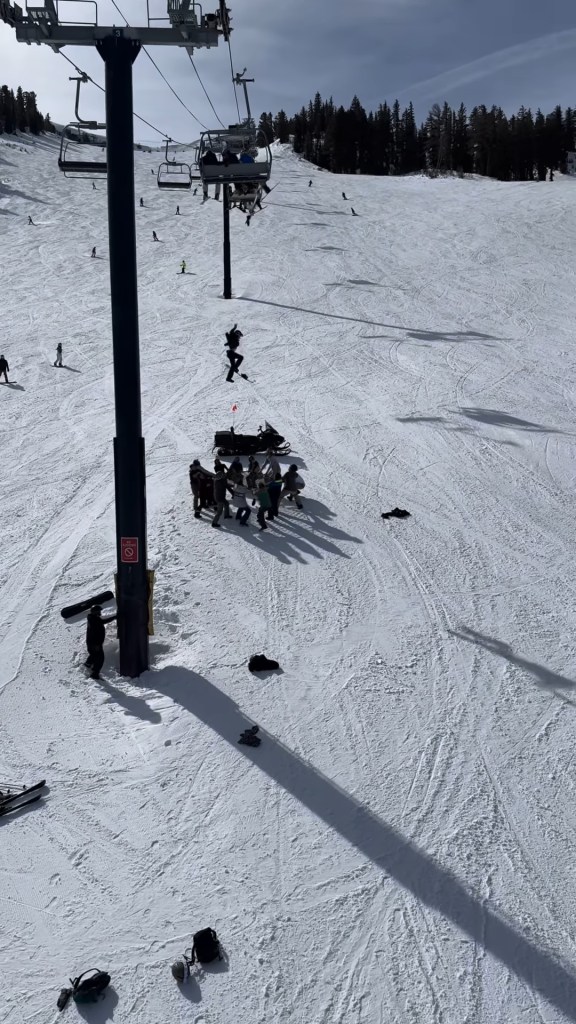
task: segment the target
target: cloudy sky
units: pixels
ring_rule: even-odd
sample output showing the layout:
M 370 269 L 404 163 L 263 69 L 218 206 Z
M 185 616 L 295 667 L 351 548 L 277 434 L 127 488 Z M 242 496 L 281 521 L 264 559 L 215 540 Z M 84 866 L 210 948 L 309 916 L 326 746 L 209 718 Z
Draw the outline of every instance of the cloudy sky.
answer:
M 512 113 L 522 104 L 548 112 L 557 104 L 576 106 L 576 0 L 349 0 L 229 0 L 233 22 L 232 47 L 234 71 L 247 70 L 257 80 L 251 90 L 253 113 L 258 116 L 263 110 L 295 112 L 317 92 L 347 106 L 355 93 L 367 109 L 374 109 L 382 100 L 414 101 L 418 118 L 424 118 L 432 102 L 499 104 Z M 36 91 L 40 109 L 59 123 L 73 119 L 73 83 L 67 82 L 74 69 L 47 47 L 17 44 L 13 30 L 0 23 L 0 84 Z M 134 64 L 135 111 L 176 140 L 186 141 L 198 136 L 199 125 L 179 103 L 143 52 Z M 218 126 L 184 49 L 154 47 L 151 54 L 187 106 L 208 127 Z M 226 125 L 237 119 L 227 46 L 223 43 L 216 49 L 195 51 L 195 64 L 219 116 Z M 63 52 L 101 84 L 104 79 L 103 64 L 92 48 L 68 47 Z M 104 97 L 92 86 L 86 86 L 82 117 L 102 117 Z M 143 0 L 117 0 L 130 24 L 142 24 L 146 9 Z M 98 0 L 99 24 L 121 24 L 121 19 L 109 0 Z M 134 132 L 139 140 L 158 138 L 137 121 Z M 150 0 L 151 14 L 161 16 L 166 9 L 161 0 Z M 61 4 L 61 17 L 66 7 L 77 12 L 77 4 Z M 239 94 L 240 110 L 244 114 L 243 97 Z

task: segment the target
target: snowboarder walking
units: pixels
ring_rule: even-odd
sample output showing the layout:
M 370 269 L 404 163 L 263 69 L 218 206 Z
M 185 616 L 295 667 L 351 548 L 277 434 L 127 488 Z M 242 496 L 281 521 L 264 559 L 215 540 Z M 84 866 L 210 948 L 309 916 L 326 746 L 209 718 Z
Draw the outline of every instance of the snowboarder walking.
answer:
M 86 643 L 88 651 L 88 657 L 84 663 L 86 667 L 91 669 L 91 679 L 97 679 L 101 678 L 99 674 L 104 662 L 103 644 L 105 639 L 105 625 L 115 620 L 116 614 L 105 619 L 101 618 L 101 613 L 102 609 L 100 605 L 95 605 L 91 609 L 87 617 Z
M 91 254 L 91 258 L 96 258 L 96 247 L 95 245 L 92 249 Z
M 185 274 L 186 272 L 186 262 L 183 258 L 180 265 L 180 270 L 181 274 Z
M 31 216 L 29 214 L 28 219 L 28 225 L 30 225 L 35 226 Z
M 9 383 L 7 375 L 7 372 L 9 372 L 9 367 L 8 363 L 3 354 L 0 354 L 0 378 L 3 374 L 6 383 Z
M 157 233 L 153 230 L 152 235 L 153 233 L 153 241 L 155 242 L 159 241 L 158 236 L 157 238 Z
M 263 480 L 260 480 L 254 497 L 253 504 L 257 503 L 259 507 L 257 514 L 257 519 L 261 530 L 265 530 L 268 528 L 266 524 L 265 513 L 270 511 L 272 506 L 271 499 L 265 484 Z
M 230 364 L 230 368 L 226 377 L 226 381 L 233 382 L 233 377 L 235 372 L 239 372 L 239 368 L 243 361 L 244 356 L 236 351 L 239 345 L 240 339 L 244 336 L 235 323 L 233 327 L 226 335 L 226 354 Z
M 233 497 L 234 495 L 234 490 L 228 482 L 224 471 L 219 469 L 214 478 L 213 491 L 216 504 L 216 512 L 211 525 L 217 528 L 221 527 L 219 521 L 224 512 L 224 518 L 231 518 L 229 503 L 226 494 L 227 489 Z
M 63 367 L 62 357 L 63 359 L 62 347 L 62 343 L 58 343 L 56 351 L 56 360 L 54 363 L 55 368 L 56 366 Z

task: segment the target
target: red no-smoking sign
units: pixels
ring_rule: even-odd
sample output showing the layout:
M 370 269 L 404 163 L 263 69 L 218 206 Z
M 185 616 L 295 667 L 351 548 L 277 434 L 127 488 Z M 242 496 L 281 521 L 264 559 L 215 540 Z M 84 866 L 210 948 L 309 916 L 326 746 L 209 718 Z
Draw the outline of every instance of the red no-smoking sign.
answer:
M 138 563 L 138 537 L 121 537 L 121 563 Z

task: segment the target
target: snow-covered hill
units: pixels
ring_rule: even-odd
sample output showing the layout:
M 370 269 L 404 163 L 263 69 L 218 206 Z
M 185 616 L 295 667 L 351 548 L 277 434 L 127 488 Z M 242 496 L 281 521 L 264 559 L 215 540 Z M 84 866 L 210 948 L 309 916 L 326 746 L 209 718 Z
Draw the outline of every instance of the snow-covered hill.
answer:
M 24 814 L 0 819 L 0 960 L 4 1024 L 57 1020 L 56 997 L 68 978 L 93 965 L 111 971 L 114 990 L 85 1019 L 129 1024 L 555 1024 L 576 1020 L 576 942 L 574 937 L 575 719 L 574 565 L 576 360 L 573 337 L 576 314 L 574 181 L 514 185 L 485 181 L 337 178 L 310 167 L 280 146 L 275 154 L 273 194 L 248 229 L 241 214 L 232 215 L 234 300 L 222 300 L 221 209 L 214 201 L 157 191 L 152 155 L 135 155 L 138 241 L 144 432 L 147 445 L 149 560 L 157 575 L 151 672 L 132 682 L 117 675 L 114 630 L 109 630 L 102 682 L 84 679 L 82 626 L 63 624 L 61 606 L 111 585 L 115 556 L 112 448 L 114 425 L 105 184 L 67 180 L 57 172 L 54 139 L 10 146 L 0 137 L 0 264 L 2 268 L 2 342 L 15 384 L 0 386 L 1 485 L 0 634 L 0 780 L 49 781 L 50 794 Z M 210 466 L 214 430 L 228 428 L 236 401 L 236 428 L 252 432 L 266 418 L 289 439 L 306 482 L 303 512 L 288 505 L 268 533 L 227 522 L 220 532 L 193 518 L 187 466 L 195 456 Z M 206 924 L 217 929 L 228 958 L 180 991 L 169 966 Z M 236 320 L 243 332 L 244 367 L 257 383 L 225 384 L 224 332 Z M 256 679 L 245 666 L 259 650 L 280 661 L 284 673 Z M 236 744 L 245 721 L 259 723 L 264 742 L 256 750 Z M 398 505 L 412 518 L 382 520 L 379 514 Z M 61 339 L 66 369 L 52 366 Z

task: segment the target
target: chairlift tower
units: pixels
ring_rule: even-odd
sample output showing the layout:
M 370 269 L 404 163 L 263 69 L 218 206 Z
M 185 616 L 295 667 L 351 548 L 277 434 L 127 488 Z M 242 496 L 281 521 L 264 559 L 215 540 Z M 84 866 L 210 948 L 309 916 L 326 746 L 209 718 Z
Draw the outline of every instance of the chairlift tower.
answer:
M 114 460 L 116 511 L 118 627 L 121 674 L 134 678 L 149 668 L 145 450 L 142 434 L 135 213 L 132 66 L 142 46 L 160 45 L 179 46 L 192 53 L 195 47 L 217 47 L 220 37 L 229 40 L 230 18 L 224 0 L 219 0 L 218 12 L 206 15 L 194 0 L 167 0 L 167 17 L 151 19 L 148 0 L 146 26 L 99 26 L 97 4 L 91 0 L 45 0 L 43 8 L 28 6 L 25 10 L 10 0 L 0 0 L 0 19 L 15 29 L 17 41 L 48 45 L 56 52 L 67 45 L 96 47 L 105 64 L 109 243 L 116 430 L 114 441 Z M 65 2 L 89 4 L 95 20 L 76 22 L 60 16 Z

